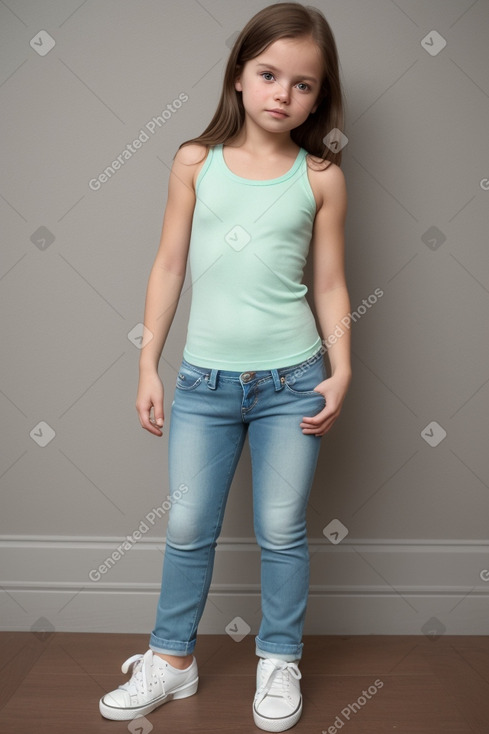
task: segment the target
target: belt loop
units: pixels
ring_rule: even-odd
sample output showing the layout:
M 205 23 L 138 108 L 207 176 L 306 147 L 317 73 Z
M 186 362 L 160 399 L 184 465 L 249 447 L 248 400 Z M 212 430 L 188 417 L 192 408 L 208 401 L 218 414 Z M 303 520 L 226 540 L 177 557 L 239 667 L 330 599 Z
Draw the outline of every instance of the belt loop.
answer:
M 277 369 L 272 369 L 271 372 L 273 378 L 275 389 L 275 391 L 279 391 L 279 390 L 283 389 L 283 384 L 280 377 L 278 372 Z
M 212 389 L 216 389 L 217 383 L 217 379 L 219 370 L 212 368 L 207 383 L 208 388 Z

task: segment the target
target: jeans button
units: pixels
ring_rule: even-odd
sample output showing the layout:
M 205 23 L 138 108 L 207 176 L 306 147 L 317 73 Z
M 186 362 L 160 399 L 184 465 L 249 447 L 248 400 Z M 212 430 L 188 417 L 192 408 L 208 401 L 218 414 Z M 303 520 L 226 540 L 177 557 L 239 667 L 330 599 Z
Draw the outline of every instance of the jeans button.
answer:
M 246 383 L 250 381 L 253 377 L 255 374 L 255 372 L 243 372 L 241 376 L 242 381 Z

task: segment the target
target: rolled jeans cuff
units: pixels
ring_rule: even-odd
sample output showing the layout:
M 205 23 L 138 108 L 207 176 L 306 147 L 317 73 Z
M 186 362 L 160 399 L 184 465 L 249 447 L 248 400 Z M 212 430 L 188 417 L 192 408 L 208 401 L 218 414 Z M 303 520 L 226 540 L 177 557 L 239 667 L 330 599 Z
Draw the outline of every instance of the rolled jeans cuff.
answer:
M 149 647 L 155 652 L 171 655 L 184 657 L 193 653 L 196 644 L 196 640 L 188 642 L 184 642 L 169 640 L 165 640 L 157 637 L 152 633 L 150 637 Z
M 299 645 L 284 645 L 272 643 L 266 643 L 257 637 L 255 639 L 256 647 L 255 652 L 258 657 L 267 658 L 274 658 L 286 661 L 287 662 L 294 662 L 302 658 L 303 643 L 299 643 Z

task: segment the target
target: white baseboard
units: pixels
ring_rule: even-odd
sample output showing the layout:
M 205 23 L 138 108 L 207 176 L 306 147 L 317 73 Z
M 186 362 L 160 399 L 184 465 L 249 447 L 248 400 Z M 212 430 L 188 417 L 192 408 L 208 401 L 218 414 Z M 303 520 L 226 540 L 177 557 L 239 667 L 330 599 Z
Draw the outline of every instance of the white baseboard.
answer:
M 347 538 L 336 546 L 325 540 L 310 540 L 311 580 L 305 634 L 400 634 L 437 636 L 442 634 L 469 635 L 489 635 L 487 607 L 489 588 L 489 544 L 484 541 L 445 540 L 373 540 Z M 152 629 L 159 592 L 165 539 L 143 538 L 124 550 L 123 539 L 3 536 L 0 540 L 0 551 L 3 559 L 0 586 L 0 629 L 46 633 L 53 631 L 149 633 Z M 223 634 L 228 623 L 239 615 L 250 628 L 249 634 L 257 634 L 260 622 L 259 549 L 254 538 L 221 538 L 217 547 L 213 581 L 199 630 L 199 634 Z M 106 562 L 118 546 L 121 550 L 117 561 Z M 105 573 L 96 572 L 100 567 L 107 568 Z

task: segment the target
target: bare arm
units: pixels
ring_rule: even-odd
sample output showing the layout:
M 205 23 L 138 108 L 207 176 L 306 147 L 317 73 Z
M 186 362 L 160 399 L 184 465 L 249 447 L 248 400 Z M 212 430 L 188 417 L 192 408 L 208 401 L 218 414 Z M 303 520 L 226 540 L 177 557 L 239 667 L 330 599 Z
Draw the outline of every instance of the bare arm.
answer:
M 315 389 L 322 393 L 326 400 L 326 406 L 317 416 L 305 418 L 301 426 L 304 432 L 323 436 L 332 426 L 339 414 L 351 380 L 350 341 L 350 331 L 342 328 L 343 334 L 335 337 L 339 332 L 336 327 L 341 324 L 341 319 L 348 315 L 350 310 L 350 302 L 346 284 L 344 266 L 344 229 L 347 206 L 347 195 L 344 175 L 338 166 L 332 166 L 320 174 L 320 182 L 323 202 L 316 215 L 312 242 L 314 277 L 314 300 L 323 340 L 327 341 L 332 374 Z
M 136 405 L 141 425 L 153 434 L 162 436 L 161 430 L 150 422 L 150 411 L 154 408 L 154 419 L 162 426 L 164 421 L 163 386 L 158 375 L 158 365 L 177 307 L 185 276 L 195 199 L 193 180 L 196 165 L 190 165 L 202 157 L 195 146 L 188 146 L 179 150 L 175 157 L 169 179 L 167 202 L 163 222 L 160 244 L 150 274 L 147 288 L 144 314 L 145 336 L 140 354 L 139 367 L 139 381 Z

